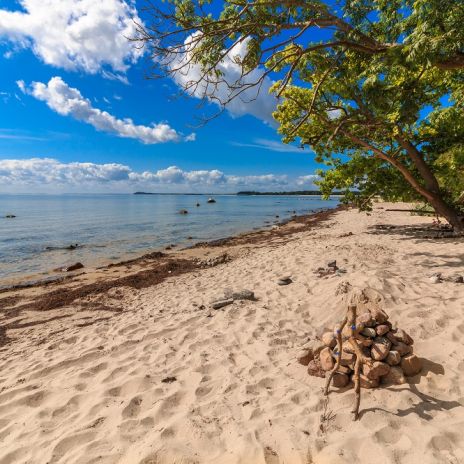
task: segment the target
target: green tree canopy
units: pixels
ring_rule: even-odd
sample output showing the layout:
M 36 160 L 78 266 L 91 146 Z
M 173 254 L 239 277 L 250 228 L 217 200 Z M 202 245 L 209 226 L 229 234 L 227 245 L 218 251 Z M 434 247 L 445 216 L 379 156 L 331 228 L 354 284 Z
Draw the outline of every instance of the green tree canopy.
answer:
M 150 6 L 153 19 L 148 29 L 140 27 L 138 39 L 151 47 L 154 60 L 164 75 L 186 72 L 193 66 L 200 70 L 185 85 L 187 92 L 200 89 L 204 98 L 215 99 L 218 86 L 226 85 L 229 91 L 221 103 L 225 105 L 251 88 L 259 89 L 267 76 L 276 81 L 271 90 L 277 98 L 277 108 L 274 114 L 284 141 L 311 147 L 318 161 L 329 167 L 322 171 L 321 189 L 327 195 L 333 190 L 345 190 L 348 198 L 355 187 L 362 193 L 355 198 L 365 207 L 375 194 L 391 199 L 422 199 L 429 203 L 459 231 L 464 228 L 459 202 L 463 191 L 464 95 L 464 2 L 460 0 L 394 0 L 310 1 L 237 0 L 219 1 L 168 0 L 160 7 Z M 242 71 L 232 83 L 225 78 L 218 65 L 231 54 Z M 233 56 L 237 44 L 246 44 L 246 54 Z

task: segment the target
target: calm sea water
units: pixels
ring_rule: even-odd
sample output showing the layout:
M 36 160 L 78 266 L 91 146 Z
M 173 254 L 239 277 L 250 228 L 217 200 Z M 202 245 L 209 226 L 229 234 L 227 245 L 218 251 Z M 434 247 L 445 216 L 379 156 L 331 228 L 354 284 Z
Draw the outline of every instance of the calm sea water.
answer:
M 174 195 L 0 195 L 0 285 L 33 276 L 37 278 L 53 275 L 53 269 L 80 261 L 87 266 L 94 266 L 139 255 L 147 251 L 162 248 L 171 243 L 185 245 L 201 241 L 215 239 L 241 232 L 272 225 L 277 214 L 283 220 L 291 217 L 292 213 L 303 214 L 323 208 L 333 208 L 339 203 L 336 199 L 324 201 L 317 197 L 275 196 L 250 196 L 218 195 L 214 204 L 206 203 L 208 196 Z M 62 249 L 72 244 L 79 244 L 79 248 L 72 250 Z M 187 209 L 190 214 L 180 215 L 179 209 Z M 15 219 L 4 219 L 7 214 L 17 215 Z

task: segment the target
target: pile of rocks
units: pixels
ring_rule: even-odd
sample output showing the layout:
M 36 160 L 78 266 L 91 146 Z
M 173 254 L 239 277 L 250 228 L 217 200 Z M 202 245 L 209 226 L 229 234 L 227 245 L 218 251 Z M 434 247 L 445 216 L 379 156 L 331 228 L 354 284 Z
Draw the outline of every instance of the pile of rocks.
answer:
M 359 342 L 360 348 L 365 356 L 372 359 L 372 364 L 363 363 L 360 383 L 362 388 L 375 388 L 382 384 L 401 384 L 406 382 L 405 377 L 417 375 L 422 370 L 422 362 L 413 352 L 413 340 L 404 330 L 396 328 L 388 321 L 388 315 L 381 309 L 375 308 L 359 315 L 356 320 L 356 329 L 364 341 Z M 298 359 L 300 363 L 307 366 L 309 375 L 324 377 L 334 368 L 338 354 L 335 335 L 331 332 L 325 332 L 319 340 L 303 350 Z M 351 333 L 350 327 L 345 326 L 342 332 L 343 344 L 340 366 L 333 378 L 332 386 L 340 388 L 347 386 L 352 380 L 354 368 L 355 356 L 353 348 L 347 339 Z
M 314 272 L 319 278 L 324 277 L 326 277 L 332 275 L 340 275 L 346 273 L 346 270 L 337 266 L 337 264 L 336 260 L 330 260 L 332 261 L 328 261 L 326 267 L 318 267 Z

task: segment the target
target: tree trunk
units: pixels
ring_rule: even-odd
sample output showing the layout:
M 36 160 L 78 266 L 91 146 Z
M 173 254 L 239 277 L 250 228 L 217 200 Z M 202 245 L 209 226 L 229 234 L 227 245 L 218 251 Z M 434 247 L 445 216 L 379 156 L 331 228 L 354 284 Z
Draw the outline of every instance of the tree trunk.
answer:
M 428 201 L 434 209 L 436 213 L 444 217 L 450 224 L 453 228 L 455 232 L 460 233 L 464 233 L 464 216 L 460 215 L 459 211 L 453 207 L 449 205 L 443 200 L 439 194 L 435 194 L 432 194 L 433 198 L 428 199 Z

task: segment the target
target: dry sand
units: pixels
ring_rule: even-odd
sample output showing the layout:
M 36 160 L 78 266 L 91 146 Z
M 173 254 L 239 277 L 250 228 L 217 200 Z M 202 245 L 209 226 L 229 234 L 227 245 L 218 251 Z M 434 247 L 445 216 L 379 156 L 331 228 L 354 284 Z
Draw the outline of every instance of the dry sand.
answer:
M 382 204 L 370 215 L 351 210 L 338 212 L 316 227 L 296 227 L 294 233 L 271 236 L 253 243 L 226 243 L 221 247 L 177 253 L 177 258 L 201 258 L 184 273 L 176 271 L 152 282 L 157 285 L 134 285 L 134 278 L 87 294 L 64 307 L 36 308 L 33 302 L 58 288 L 42 287 L 3 293 L 0 339 L 0 463 L 215 463 L 272 464 L 405 463 L 464 463 L 464 284 L 444 282 L 433 285 L 428 277 L 435 272 L 464 274 L 464 239 L 426 239 L 415 229 L 433 220 L 385 210 L 392 205 Z M 322 396 L 323 379 L 309 376 L 295 358 L 300 347 L 343 316 L 345 294 L 336 291 L 344 280 L 356 291 L 363 290 L 382 297 L 390 318 L 413 336 L 415 352 L 423 358 L 424 370 L 405 385 L 362 391 L 360 421 L 351 422 L 352 389 L 331 393 L 328 406 Z M 117 278 L 132 271 L 126 266 L 77 277 L 60 287 L 64 292 L 78 289 L 92 281 L 104 283 L 114 271 Z M 236 302 L 216 312 L 208 306 L 228 288 L 253 290 L 259 300 Z M 334 258 L 348 273 L 319 279 L 312 271 Z M 211 267 L 208 259 L 225 253 L 233 259 Z M 293 284 L 278 287 L 276 280 L 283 275 L 292 275 Z M 385 229 L 376 226 L 388 224 L 398 227 Z

